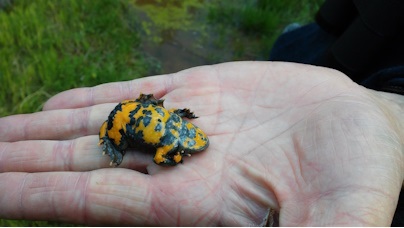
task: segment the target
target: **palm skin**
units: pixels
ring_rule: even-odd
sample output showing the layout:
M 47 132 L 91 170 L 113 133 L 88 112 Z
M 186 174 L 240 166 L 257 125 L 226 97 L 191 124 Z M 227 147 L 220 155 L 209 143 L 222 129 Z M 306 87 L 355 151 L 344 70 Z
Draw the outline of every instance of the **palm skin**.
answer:
M 270 207 L 280 212 L 279 224 L 289 226 L 312 225 L 384 225 L 390 225 L 404 177 L 403 123 L 402 119 L 404 97 L 368 90 L 354 83 L 341 73 L 329 69 L 297 64 L 258 62 L 240 62 L 194 68 L 174 74 L 71 90 L 58 94 L 46 103 L 43 112 L 0 118 L 0 182 L 5 184 L 0 185 L 0 218 L 54 220 L 93 225 L 182 225 L 190 226 L 231 225 L 262 225 Z M 183 159 L 185 163 L 172 167 L 160 167 L 152 162 L 153 153 L 127 152 L 119 168 L 109 168 L 109 159 L 97 145 L 99 128 L 117 102 L 137 97 L 140 92 L 153 94 L 158 98 L 164 98 L 166 108 L 190 108 L 199 118 L 192 121 L 209 135 L 210 145 L 207 150 Z

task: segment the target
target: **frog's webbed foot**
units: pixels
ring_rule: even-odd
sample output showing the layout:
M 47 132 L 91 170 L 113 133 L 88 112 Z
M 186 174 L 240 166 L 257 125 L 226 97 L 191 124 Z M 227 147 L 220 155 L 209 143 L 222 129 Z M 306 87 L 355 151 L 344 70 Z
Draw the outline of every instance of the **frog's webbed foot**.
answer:
M 189 119 L 193 119 L 198 118 L 194 113 L 189 110 L 191 109 L 185 108 L 183 109 L 171 109 L 170 111 L 180 116 L 180 117 L 184 117 Z
M 162 99 L 156 99 L 153 94 L 144 94 L 142 92 L 136 100 L 137 102 L 145 104 L 149 103 L 155 105 L 162 107 L 165 107 L 163 106 L 164 100 Z
M 125 152 L 123 149 L 122 151 L 116 148 L 116 146 L 112 143 L 110 139 L 106 137 L 105 137 L 101 139 L 99 144 L 102 145 L 103 155 L 107 154 L 110 158 L 111 159 L 110 166 L 119 166 L 122 162 Z

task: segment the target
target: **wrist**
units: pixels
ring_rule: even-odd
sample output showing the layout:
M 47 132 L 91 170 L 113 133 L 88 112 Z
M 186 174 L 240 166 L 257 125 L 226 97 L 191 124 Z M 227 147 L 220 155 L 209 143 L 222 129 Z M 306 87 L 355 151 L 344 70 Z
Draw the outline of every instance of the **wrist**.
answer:
M 404 148 L 404 96 L 396 94 L 369 90 L 371 92 L 372 96 L 378 105 L 385 114 L 386 117 L 391 128 L 396 134 L 398 138 L 398 142 L 399 148 L 397 148 L 399 152 L 399 159 L 404 160 L 404 152 L 403 154 Z M 404 171 L 404 166 L 402 166 L 400 171 L 403 175 Z

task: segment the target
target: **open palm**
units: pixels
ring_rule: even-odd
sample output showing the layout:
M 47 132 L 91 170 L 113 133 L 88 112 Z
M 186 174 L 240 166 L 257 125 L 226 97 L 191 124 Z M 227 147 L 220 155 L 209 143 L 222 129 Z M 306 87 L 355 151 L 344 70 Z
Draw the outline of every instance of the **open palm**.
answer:
M 403 97 L 368 90 L 359 86 L 340 73 L 329 69 L 297 64 L 258 62 L 239 62 L 190 69 L 178 73 L 67 91 L 53 97 L 45 105 L 43 112 L 0 118 L 0 218 L 55 220 L 94 225 L 185 225 L 189 226 L 232 225 L 260 225 L 265 222 L 270 208 L 280 211 L 279 225 L 390 225 L 404 177 L 403 132 L 403 123 L 396 114 L 402 111 Z M 190 108 L 199 118 L 191 121 L 209 135 L 210 146 L 207 150 L 183 159 L 185 163 L 172 167 L 160 167 L 152 162 L 153 154 L 129 150 L 119 168 L 109 168 L 109 156 L 102 156 L 101 148 L 97 146 L 99 128 L 115 105 L 122 100 L 135 98 L 141 93 L 152 93 L 158 98 L 164 98 L 166 108 Z

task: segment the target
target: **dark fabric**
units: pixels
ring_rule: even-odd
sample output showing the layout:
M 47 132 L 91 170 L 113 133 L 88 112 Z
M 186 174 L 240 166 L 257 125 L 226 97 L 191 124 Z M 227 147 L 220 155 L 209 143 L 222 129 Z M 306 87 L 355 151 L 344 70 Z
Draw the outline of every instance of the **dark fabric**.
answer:
M 404 76 L 404 0 L 327 0 L 316 15 L 316 23 L 310 24 L 281 35 L 275 43 L 270 55 L 270 60 L 295 62 L 330 67 L 343 72 L 356 82 L 372 89 L 395 93 L 404 94 L 403 80 Z M 344 9 L 348 12 L 346 16 Z
M 280 61 L 295 62 L 309 64 L 315 64 L 319 62 L 325 53 L 331 45 L 335 42 L 336 39 L 337 38 L 322 30 L 317 24 L 313 23 L 296 29 L 286 33 L 280 36 L 277 40 L 272 48 L 269 59 L 273 61 Z
M 403 227 L 404 225 L 404 196 L 403 189 L 400 194 L 399 200 L 395 213 L 392 224 L 391 225 L 395 227 Z

